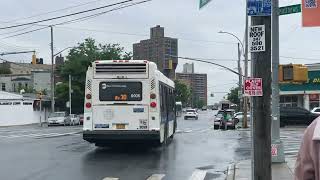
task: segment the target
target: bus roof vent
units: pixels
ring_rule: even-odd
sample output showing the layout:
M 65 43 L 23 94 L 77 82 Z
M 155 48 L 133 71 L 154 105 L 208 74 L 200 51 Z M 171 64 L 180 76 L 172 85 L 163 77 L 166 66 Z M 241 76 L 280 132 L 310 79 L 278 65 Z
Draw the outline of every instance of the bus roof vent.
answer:
M 144 74 L 146 73 L 146 64 L 138 63 L 132 64 L 134 63 L 122 63 L 110 64 L 106 64 L 100 63 L 102 64 L 96 64 L 95 70 L 96 72 L 96 74 L 105 73 L 110 73 L 114 74 L 116 73 L 121 74 L 121 73 Z
M 151 90 L 155 89 L 155 79 L 152 79 L 151 82 Z

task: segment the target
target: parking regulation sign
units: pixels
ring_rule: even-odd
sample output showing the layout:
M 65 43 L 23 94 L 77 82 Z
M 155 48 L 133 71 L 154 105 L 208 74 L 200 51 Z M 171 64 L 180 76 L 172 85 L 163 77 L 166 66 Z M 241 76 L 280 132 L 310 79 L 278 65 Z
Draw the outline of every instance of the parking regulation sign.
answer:
M 245 78 L 244 95 L 245 96 L 263 96 L 262 82 L 262 78 L 247 78 L 246 80 Z
M 271 3 L 271 0 L 247 0 L 247 12 L 248 16 L 271 16 L 272 7 Z

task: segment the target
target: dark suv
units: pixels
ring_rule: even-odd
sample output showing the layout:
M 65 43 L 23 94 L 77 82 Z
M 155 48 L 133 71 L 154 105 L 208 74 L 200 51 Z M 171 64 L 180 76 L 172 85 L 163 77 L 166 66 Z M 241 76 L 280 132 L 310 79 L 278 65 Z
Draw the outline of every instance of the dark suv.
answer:
M 286 125 L 299 124 L 303 124 L 307 125 L 311 124 L 313 120 L 317 118 L 319 115 L 312 113 L 309 111 L 303 108 L 299 107 L 281 107 L 280 110 L 280 126 L 283 127 Z

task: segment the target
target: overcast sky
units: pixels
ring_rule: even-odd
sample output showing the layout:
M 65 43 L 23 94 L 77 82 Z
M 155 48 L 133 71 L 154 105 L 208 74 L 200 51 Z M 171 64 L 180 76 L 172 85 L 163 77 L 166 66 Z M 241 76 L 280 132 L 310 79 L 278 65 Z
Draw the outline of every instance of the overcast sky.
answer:
M 217 33 L 221 30 L 234 33 L 242 40 L 244 36 L 245 18 L 245 0 L 212 0 L 207 6 L 200 10 L 198 8 L 198 0 L 154 0 L 147 3 L 110 13 L 82 22 L 54 27 L 54 48 L 56 52 L 83 41 L 86 37 L 91 37 L 102 43 L 118 43 L 125 47 L 126 51 L 132 51 L 132 44 L 149 37 L 149 28 L 158 25 L 165 27 L 165 36 L 179 38 L 179 56 L 218 59 L 214 62 L 233 68 L 237 68 L 237 42 L 235 38 L 227 35 Z M 29 0 L 25 1 L 19 0 L 2 0 L 0 3 L 1 27 L 12 25 L 16 23 L 28 22 L 88 9 L 121 1 L 121 0 L 79 0 Z M 301 28 L 301 14 L 294 14 L 280 17 L 280 63 L 315 63 L 320 62 L 320 28 Z M 46 63 L 50 63 L 50 30 L 46 29 L 17 37 L 2 39 L 6 36 L 17 33 L 3 34 L 29 27 L 25 30 L 31 30 L 39 26 L 28 26 L 14 29 L 0 30 L 0 52 L 6 51 L 37 50 L 37 56 L 44 58 Z M 208 94 L 214 93 L 214 98 L 209 97 L 209 103 L 220 101 L 229 89 L 237 85 L 237 76 L 218 67 L 200 63 L 195 63 L 195 72 L 208 73 Z M 7 60 L 31 62 L 31 54 L 12 56 L 4 56 Z M 85 3 L 91 1 L 92 3 L 74 8 L 69 8 L 53 13 L 26 19 L 21 19 L 39 14 Z M 280 6 L 300 3 L 300 0 L 280 0 Z M 83 16 L 83 15 L 42 23 L 43 24 L 53 24 Z M 177 72 L 181 71 L 183 63 L 189 62 L 185 60 L 180 60 Z

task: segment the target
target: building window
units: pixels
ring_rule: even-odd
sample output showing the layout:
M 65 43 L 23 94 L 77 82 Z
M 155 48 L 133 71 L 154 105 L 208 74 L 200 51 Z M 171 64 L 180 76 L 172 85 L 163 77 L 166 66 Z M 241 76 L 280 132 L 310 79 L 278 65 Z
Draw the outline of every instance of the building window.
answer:
M 6 91 L 6 84 L 4 83 L 2 83 L 1 86 L 2 91 Z
M 280 99 L 280 106 L 283 107 L 297 107 L 298 105 L 298 96 L 281 96 Z

